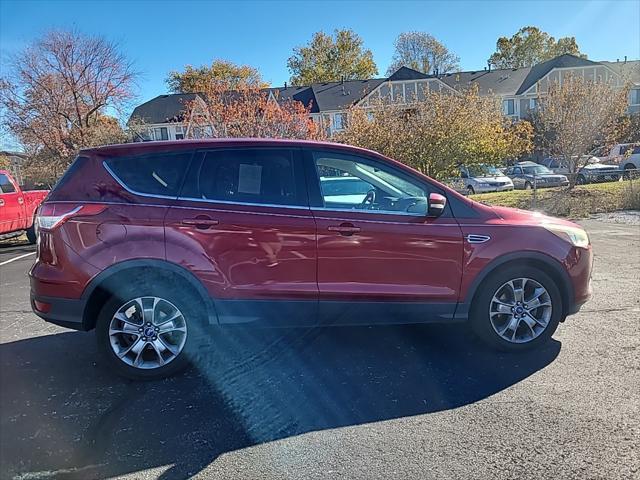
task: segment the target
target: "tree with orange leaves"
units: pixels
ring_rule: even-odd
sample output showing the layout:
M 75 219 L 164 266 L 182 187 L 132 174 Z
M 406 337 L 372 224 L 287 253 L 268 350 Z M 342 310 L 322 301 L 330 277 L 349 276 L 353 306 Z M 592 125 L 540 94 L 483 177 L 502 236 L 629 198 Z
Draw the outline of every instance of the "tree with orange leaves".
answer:
M 246 85 L 232 90 L 227 83 L 210 82 L 199 97 L 185 105 L 185 117 L 188 121 L 187 136 L 191 138 L 253 137 L 266 138 L 317 139 L 325 138 L 323 131 L 310 117 L 311 105 L 304 105 L 300 102 L 289 99 L 279 99 L 275 89 L 274 95 L 270 95 L 269 91 Z

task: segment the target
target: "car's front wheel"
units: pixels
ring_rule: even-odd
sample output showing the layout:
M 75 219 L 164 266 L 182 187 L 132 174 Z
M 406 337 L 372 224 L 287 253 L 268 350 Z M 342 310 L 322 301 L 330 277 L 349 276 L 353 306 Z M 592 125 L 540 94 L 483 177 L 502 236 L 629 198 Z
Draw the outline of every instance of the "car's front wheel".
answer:
M 471 324 L 473 329 L 481 339 L 493 347 L 501 350 L 516 351 L 532 348 L 544 343 L 553 335 L 562 317 L 563 311 L 561 294 L 554 280 L 541 270 L 528 266 L 524 267 L 510 266 L 491 275 L 485 280 L 474 300 L 471 310 Z
M 121 289 L 106 302 L 99 315 L 96 326 L 96 334 L 99 348 L 110 366 L 118 373 L 131 379 L 155 379 L 167 377 L 180 371 L 189 365 L 190 357 L 195 350 L 195 339 L 200 320 L 188 295 L 178 289 L 159 284 Z

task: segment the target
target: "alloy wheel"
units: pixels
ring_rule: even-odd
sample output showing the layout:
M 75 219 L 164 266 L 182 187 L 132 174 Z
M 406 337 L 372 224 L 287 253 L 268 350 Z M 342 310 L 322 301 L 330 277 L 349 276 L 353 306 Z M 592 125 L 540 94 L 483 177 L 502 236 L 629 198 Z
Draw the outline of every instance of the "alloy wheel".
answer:
M 109 326 L 109 338 L 111 347 L 116 356 L 127 365 L 141 369 L 152 369 L 161 367 L 173 361 L 181 352 L 185 346 L 187 335 L 187 326 L 184 316 L 174 304 L 163 298 L 146 296 L 133 299 L 127 302 L 119 308 L 113 316 Z
M 489 308 L 490 321 L 495 332 L 503 339 L 511 343 L 526 343 L 532 341 L 545 331 L 551 319 L 552 313 L 552 302 L 548 291 L 538 282 L 530 278 L 518 278 L 508 281 L 499 287 L 492 298 Z

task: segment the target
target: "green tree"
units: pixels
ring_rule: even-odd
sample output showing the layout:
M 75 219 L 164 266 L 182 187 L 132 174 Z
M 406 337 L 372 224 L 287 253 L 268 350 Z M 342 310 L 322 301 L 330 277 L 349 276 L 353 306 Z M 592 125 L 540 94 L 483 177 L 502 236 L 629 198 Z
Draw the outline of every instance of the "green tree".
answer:
M 387 75 L 390 75 L 401 67 L 405 66 L 427 74 L 444 73 L 448 73 L 459 68 L 459 57 L 448 50 L 447 47 L 430 34 L 423 32 L 403 32 L 397 38 L 394 43 L 395 49 L 391 64 L 387 71 Z
M 363 41 L 353 30 L 335 30 L 334 35 L 328 35 L 321 31 L 314 34 L 311 41 L 305 46 L 296 47 L 293 54 L 288 60 L 287 64 L 291 75 L 291 83 L 295 85 L 307 85 L 312 83 L 355 79 L 366 79 L 378 74 L 378 70 L 371 51 L 363 48 Z
M 233 89 L 244 87 L 253 87 L 260 88 L 267 87 L 268 83 L 263 80 L 257 69 L 248 65 L 238 65 L 229 61 L 217 59 L 212 62 L 211 66 L 204 65 L 199 67 L 194 67 L 188 64 L 182 72 L 174 71 L 170 72 L 166 80 L 169 90 L 174 93 L 197 93 L 206 91 L 211 83 L 223 83 Z
M 536 27 L 527 26 L 520 29 L 516 34 L 509 38 L 501 36 L 496 42 L 496 52 L 492 54 L 488 61 L 493 66 L 497 68 L 519 68 L 531 66 L 563 54 L 570 54 L 585 58 L 587 56 L 580 52 L 575 37 L 564 37 L 557 40 L 552 36 Z
M 0 170 L 7 170 L 10 168 L 11 164 L 10 158 L 4 155 L 0 155 Z

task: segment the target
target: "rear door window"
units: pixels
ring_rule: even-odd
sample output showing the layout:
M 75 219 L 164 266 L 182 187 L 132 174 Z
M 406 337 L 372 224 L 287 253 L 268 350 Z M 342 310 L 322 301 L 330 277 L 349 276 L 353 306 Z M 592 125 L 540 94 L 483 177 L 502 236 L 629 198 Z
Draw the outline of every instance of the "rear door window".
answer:
M 177 197 L 182 182 L 192 156 L 192 152 L 181 152 L 177 153 L 161 153 L 149 155 L 132 157 L 119 157 L 106 160 L 105 164 L 115 178 L 126 188 L 133 193 L 147 195 L 158 196 Z
M 14 186 L 12 182 L 9 180 L 8 176 L 4 174 L 0 174 L 0 193 L 13 193 L 16 191 Z
M 254 149 L 223 149 L 206 152 L 201 162 L 190 173 L 181 194 L 181 198 L 208 201 L 214 201 L 271 205 L 308 206 L 308 202 L 303 174 L 296 149 Z

